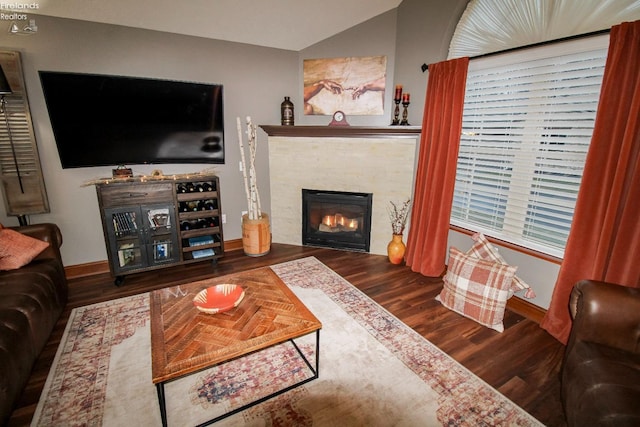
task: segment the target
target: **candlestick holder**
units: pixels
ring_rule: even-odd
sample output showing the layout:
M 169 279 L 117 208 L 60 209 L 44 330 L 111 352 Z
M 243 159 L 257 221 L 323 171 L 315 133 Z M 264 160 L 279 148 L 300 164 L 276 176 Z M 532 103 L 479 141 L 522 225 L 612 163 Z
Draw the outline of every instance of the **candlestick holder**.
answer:
M 408 107 L 410 104 L 411 103 L 407 101 L 403 101 L 402 104 L 404 108 L 403 109 L 402 120 L 400 123 L 400 125 L 407 126 L 409 126 L 409 124 L 407 120 L 408 112 Z
M 394 113 L 394 117 L 392 121 L 391 125 L 398 125 L 400 124 L 399 115 L 400 110 L 399 109 L 400 99 L 394 99 L 395 107 Z

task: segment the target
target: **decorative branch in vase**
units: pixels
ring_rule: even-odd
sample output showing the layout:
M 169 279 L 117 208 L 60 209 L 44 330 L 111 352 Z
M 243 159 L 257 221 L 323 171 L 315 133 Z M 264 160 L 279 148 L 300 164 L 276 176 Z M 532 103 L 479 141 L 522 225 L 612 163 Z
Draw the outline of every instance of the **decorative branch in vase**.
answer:
M 393 237 L 387 246 L 387 250 L 389 261 L 393 264 L 399 264 L 403 261 L 406 248 L 402 238 L 410 208 L 410 199 L 408 199 L 400 205 L 391 201 L 387 209 L 391 223 L 393 233 Z
M 408 199 L 400 205 L 391 201 L 387 208 L 389 216 L 391 223 L 393 234 L 397 234 L 402 235 L 406 226 L 406 222 L 410 208 L 410 199 Z
M 248 210 L 246 214 L 242 216 L 242 238 L 245 255 L 256 256 L 266 255 L 270 250 L 271 237 L 268 214 L 262 212 L 257 183 L 257 177 L 255 167 L 255 161 L 257 149 L 257 139 L 256 126 L 251 122 L 251 117 L 247 116 L 246 121 L 246 132 L 248 140 L 248 157 L 245 153 L 246 150 L 243 141 L 242 123 L 240 117 L 237 117 L 237 128 L 242 167 L 243 178 Z

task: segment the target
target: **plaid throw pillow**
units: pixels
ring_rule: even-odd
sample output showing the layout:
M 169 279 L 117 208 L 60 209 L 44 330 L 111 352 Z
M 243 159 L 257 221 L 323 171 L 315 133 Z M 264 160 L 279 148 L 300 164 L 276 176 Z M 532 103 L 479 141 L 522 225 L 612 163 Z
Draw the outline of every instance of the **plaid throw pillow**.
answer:
M 508 264 L 498 251 L 496 247 L 492 245 L 482 233 L 475 233 L 472 237 L 475 243 L 465 254 L 470 255 L 483 259 L 504 264 Z M 535 293 L 527 283 L 517 276 L 515 276 L 510 287 L 511 295 L 515 292 L 526 290 L 524 296 L 527 298 L 534 298 L 536 297 Z
M 14 230 L 0 227 L 0 270 L 8 270 L 17 269 L 27 264 L 48 247 L 49 243 L 24 235 Z
M 477 258 L 466 254 L 452 246 L 449 251 L 448 269 L 444 277 L 444 288 L 436 298 L 446 307 L 485 326 L 500 332 L 504 332 L 503 319 L 510 288 L 517 267 Z

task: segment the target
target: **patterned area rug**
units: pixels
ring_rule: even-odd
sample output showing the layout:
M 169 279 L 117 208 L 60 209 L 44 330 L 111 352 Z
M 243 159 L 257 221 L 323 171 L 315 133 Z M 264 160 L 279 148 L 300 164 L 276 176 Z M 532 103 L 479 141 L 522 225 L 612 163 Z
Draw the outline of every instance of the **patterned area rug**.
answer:
M 322 322 L 319 378 L 293 390 L 216 423 L 223 426 L 495 426 L 539 426 L 539 422 L 396 318 L 318 260 L 311 257 L 277 265 L 271 267 Z M 120 426 L 124 425 L 157 426 L 160 420 L 156 391 L 151 379 L 149 315 L 148 293 L 73 310 L 68 325 L 32 422 L 32 426 Z M 305 368 L 291 345 L 285 344 L 170 383 L 166 386 L 169 426 L 196 425 L 270 392 L 290 380 L 305 375 Z M 313 340 L 302 340 L 298 343 L 305 353 L 314 349 Z

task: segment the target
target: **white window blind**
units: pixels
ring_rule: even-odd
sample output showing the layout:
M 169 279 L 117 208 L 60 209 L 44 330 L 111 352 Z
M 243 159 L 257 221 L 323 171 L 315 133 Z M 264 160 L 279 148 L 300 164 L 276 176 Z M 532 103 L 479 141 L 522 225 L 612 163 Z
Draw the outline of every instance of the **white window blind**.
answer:
M 585 160 L 592 134 L 607 51 L 599 42 L 597 46 L 567 53 L 572 48 L 548 46 L 530 52 L 522 51 L 514 55 L 504 55 L 491 66 L 469 71 L 464 106 L 463 123 L 451 223 L 469 229 L 483 232 L 496 238 L 562 258 L 570 227 Z

